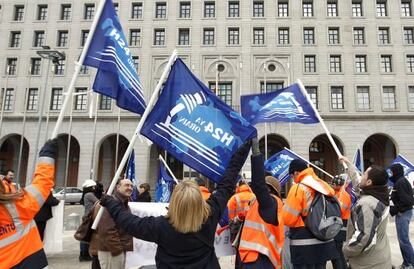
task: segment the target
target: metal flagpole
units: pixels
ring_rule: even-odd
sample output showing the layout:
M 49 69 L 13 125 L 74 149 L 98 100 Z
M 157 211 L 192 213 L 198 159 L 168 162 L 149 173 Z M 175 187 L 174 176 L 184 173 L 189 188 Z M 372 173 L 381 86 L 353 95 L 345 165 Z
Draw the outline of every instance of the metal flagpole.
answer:
M 264 64 L 264 92 L 267 93 L 267 64 L 267 60 Z M 268 146 L 267 141 L 267 124 L 265 121 L 265 158 L 267 161 L 268 157 Z
M 73 101 L 73 95 L 69 96 L 66 98 L 70 99 L 71 106 L 70 107 L 69 126 L 68 134 L 67 147 L 66 160 L 65 167 L 64 186 L 64 199 L 66 202 L 66 192 L 68 177 L 69 171 L 68 173 L 69 167 L 70 158 L 71 142 L 72 123 L 73 105 L 72 99 Z
M 23 119 L 22 131 L 21 136 L 19 148 L 19 155 L 18 163 L 17 172 L 16 176 L 19 181 L 21 181 L 21 177 L 20 179 L 21 173 L 21 169 L 22 153 L 23 149 L 24 137 L 26 121 L 27 104 L 27 100 L 28 88 L 26 88 L 25 91 L 24 100 L 25 100 L 24 104 Z M 26 183 L 27 183 L 26 180 L 28 179 L 24 179 Z M 24 184 L 27 186 L 29 184 Z
M 81 68 L 92 40 L 96 28 L 103 10 L 106 0 L 100 0 L 98 7 L 96 11 L 96 15 L 94 17 L 90 30 L 80 57 L 78 61 L 75 65 L 75 69 L 68 89 L 60 113 L 53 131 L 51 137 L 52 139 L 57 137 L 57 134 L 62 123 L 65 111 L 68 105 L 70 97 L 72 93 Z
M 132 150 L 134 146 L 135 141 L 138 136 L 145 121 L 150 112 L 155 104 L 159 94 L 159 92 L 170 70 L 170 68 L 177 57 L 177 52 L 178 51 L 174 50 L 161 76 L 153 93 L 145 110 L 131 139 L 128 147 L 125 152 L 123 157 L 114 176 L 107 192 L 110 195 L 113 191 L 115 187 L 117 180 L 121 174 L 129 155 Z M 103 209 L 102 206 L 96 217 L 92 226 L 92 229 L 96 229 L 97 226 L 103 213 Z
M 307 162 L 308 164 L 325 174 L 331 178 L 333 178 L 333 176 L 329 173 L 325 171 L 319 167 L 309 161 L 298 154 L 285 147 L 284 148 L 284 149 L 298 156 L 303 160 Z
M 330 142 L 338 156 L 338 157 L 342 157 L 343 156 L 340 151 L 332 137 L 331 134 L 328 129 L 320 115 L 306 91 L 306 90 L 301 81 L 299 79 L 297 80 L 303 95 L 305 96 L 308 102 L 312 108 L 315 114 L 323 128 Z M 346 162 L 342 162 L 343 165 L 346 170 L 349 167 L 344 163 Z
M 174 180 L 178 185 L 179 183 L 177 179 L 170 168 L 169 167 L 164 159 L 160 153 L 159 158 L 163 163 L 166 168 L 171 175 Z
M 94 173 L 95 169 L 94 168 L 95 152 L 96 134 L 97 125 L 98 109 L 98 104 L 99 94 L 96 93 L 95 112 L 94 120 L 93 133 L 92 150 L 90 168 L 90 179 L 94 180 Z
M 4 110 L 5 103 L 7 90 L 8 85 L 8 81 L 10 72 L 10 65 L 7 65 L 6 70 L 6 74 L 5 83 L 3 91 L 2 101 L 0 117 L 0 138 L 1 136 L 2 128 L 3 124 Z
M 118 166 L 118 159 L 119 145 L 119 141 L 120 125 L 120 120 L 121 112 L 121 108 L 118 107 L 118 111 L 117 122 L 118 120 L 116 139 L 115 156 L 115 172 Z

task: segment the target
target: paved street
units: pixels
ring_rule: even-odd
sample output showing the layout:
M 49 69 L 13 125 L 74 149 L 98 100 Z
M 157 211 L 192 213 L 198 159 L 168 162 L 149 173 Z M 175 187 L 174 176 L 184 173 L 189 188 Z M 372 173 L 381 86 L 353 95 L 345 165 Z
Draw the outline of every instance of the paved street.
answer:
M 63 239 L 63 252 L 58 254 L 50 255 L 48 256 L 49 264 L 49 269 L 83 269 L 90 268 L 90 262 L 79 262 L 78 258 L 79 252 L 79 242 L 75 240 L 73 236 L 74 232 L 73 230 L 69 230 L 64 232 Z M 391 246 L 391 251 L 392 261 L 393 265 L 399 265 L 402 263 L 402 259 L 399 248 L 397 239 L 394 219 L 391 219 L 388 228 L 388 233 L 389 239 Z M 220 263 L 223 269 L 229 269 L 234 268 L 234 261 L 233 257 L 226 257 L 220 259 Z M 73 206 L 66 206 L 65 213 L 65 217 L 72 213 L 82 213 L 83 208 L 77 204 Z M 413 243 L 414 239 L 414 227 L 410 231 L 410 236 Z M 332 268 L 329 263 L 328 268 Z

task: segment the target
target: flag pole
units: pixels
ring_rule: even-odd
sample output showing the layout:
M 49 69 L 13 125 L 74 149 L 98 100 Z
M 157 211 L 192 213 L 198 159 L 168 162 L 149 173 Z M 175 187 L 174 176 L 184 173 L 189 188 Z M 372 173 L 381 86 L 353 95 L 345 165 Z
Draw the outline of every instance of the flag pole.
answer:
M 3 94 L 1 104 L 0 122 L 0 134 L 1 136 L 2 128 L 3 124 L 4 110 L 5 103 L 7 90 L 8 84 L 9 75 L 10 71 L 10 65 L 7 65 L 6 70 L 6 74 L 5 85 L 3 89 Z
M 176 184 L 180 184 L 179 183 L 177 179 L 174 174 L 170 168 L 167 164 L 165 160 L 164 159 L 160 153 L 159 155 L 159 159 L 161 160 L 168 171 L 169 172 L 176 183 Z
M 17 173 L 16 177 L 21 183 L 22 181 L 21 177 L 20 179 L 21 174 L 21 170 L 22 154 L 24 141 L 24 137 L 26 122 L 27 103 L 28 97 L 27 99 L 28 92 L 28 88 L 26 87 L 25 91 L 24 100 L 25 100 L 24 104 L 23 118 L 22 131 L 20 140 L 19 151 L 19 155 Z M 25 184 L 27 179 L 27 178 L 23 180 L 25 181 Z M 26 186 L 28 185 L 27 183 Z
M 95 111 L 94 121 L 93 132 L 92 150 L 90 168 L 90 176 L 89 178 L 93 180 L 95 179 L 94 176 L 94 172 L 95 150 L 96 136 L 97 124 L 98 110 L 98 106 L 99 94 L 95 93 L 96 94 Z M 92 99 L 92 104 L 93 102 L 93 98 Z M 91 96 L 94 97 L 93 95 Z
M 108 195 L 111 195 L 114 189 L 118 179 L 132 150 L 134 146 L 135 141 L 137 138 L 145 121 L 157 100 L 161 87 L 167 76 L 173 63 L 177 57 L 177 50 L 174 50 L 159 80 L 146 108 L 131 139 L 128 147 L 126 150 L 122 159 L 114 176 L 107 192 Z M 103 212 L 103 207 L 101 207 L 93 223 L 92 228 L 95 230 L 102 216 Z
M 104 8 L 106 0 L 100 0 L 97 10 L 95 15 L 87 38 L 79 60 L 75 64 L 75 69 L 68 89 L 65 96 L 64 101 L 53 131 L 51 137 L 52 139 L 57 137 L 58 132 L 62 124 L 62 123 L 66 108 L 68 107 L 70 96 L 71 96 L 81 68 L 88 51 L 89 47 L 91 43 L 100 18 Z
M 121 112 L 121 108 L 118 107 L 117 125 L 116 143 L 115 154 L 115 170 L 117 169 L 118 163 L 118 159 L 119 145 L 119 141 L 120 135 L 119 137 L 120 129 L 120 122 Z
M 265 122 L 265 160 L 269 159 L 268 158 L 268 149 L 267 128 L 267 122 Z M 264 66 L 264 92 L 267 93 L 267 76 L 266 78 L 267 72 L 267 61 L 266 61 L 263 66 Z
M 338 157 L 343 157 L 339 149 L 331 135 L 331 134 L 328 129 L 324 122 L 324 121 L 315 107 L 301 81 L 298 78 L 297 83 L 298 83 L 300 87 L 299 87 L 305 97 L 312 108 L 315 114 L 323 128 L 326 134 Z M 349 167 L 344 163 L 346 162 L 342 162 L 343 165 L 345 169 L 345 170 Z
M 333 178 L 333 176 L 329 173 L 312 163 L 298 154 L 285 147 L 284 148 L 284 149 L 295 155 L 296 155 L 313 167 L 325 174 L 331 178 Z

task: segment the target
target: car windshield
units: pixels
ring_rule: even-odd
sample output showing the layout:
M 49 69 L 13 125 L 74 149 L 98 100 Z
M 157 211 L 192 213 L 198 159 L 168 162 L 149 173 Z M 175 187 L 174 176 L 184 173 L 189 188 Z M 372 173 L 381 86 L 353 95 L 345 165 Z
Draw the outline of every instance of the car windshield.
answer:
M 55 194 L 58 193 L 65 188 L 63 187 L 56 187 L 53 189 L 53 193 Z

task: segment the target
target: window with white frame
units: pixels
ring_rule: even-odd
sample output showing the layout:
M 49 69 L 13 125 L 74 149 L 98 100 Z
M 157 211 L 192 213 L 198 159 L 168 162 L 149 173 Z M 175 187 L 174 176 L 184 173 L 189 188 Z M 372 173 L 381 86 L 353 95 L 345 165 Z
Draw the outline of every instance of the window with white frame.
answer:
M 85 45 L 87 38 L 89 34 L 89 30 L 81 30 L 81 44 L 79 44 L 83 47 Z
M 366 73 L 367 71 L 367 60 L 366 55 L 356 55 L 355 58 L 355 72 L 358 73 Z
M 316 71 L 316 56 L 314 55 L 305 55 L 304 58 L 304 72 L 307 73 L 315 73 Z
M 166 2 L 159 2 L 154 6 L 156 7 L 155 14 L 155 18 L 162 19 L 166 18 L 167 6 Z
M 89 73 L 89 69 L 88 66 L 82 65 L 80 69 L 79 74 L 83 75 L 87 75 Z
M 414 72 L 414 55 L 406 55 L 406 64 L 407 72 L 412 73 Z
M 132 56 L 132 59 L 135 70 L 138 72 L 139 66 L 139 56 Z
M 4 102 L 4 111 L 12 111 L 13 109 L 14 93 L 14 89 L 12 88 L 7 88 L 6 93 L 5 91 Z M 4 93 L 4 87 L 3 89 L 3 95 Z
M 190 32 L 189 28 L 182 28 L 178 30 L 180 31 L 179 32 L 178 45 L 189 45 L 190 41 Z
M 402 0 L 401 3 L 401 16 L 404 17 L 408 17 L 412 16 L 412 13 L 411 0 Z
M 58 30 L 57 45 L 59 47 L 66 47 L 68 46 L 69 32 L 66 30 L 60 30 L 59 32 Z
M 140 46 L 141 44 L 141 29 L 130 29 L 130 36 L 129 45 L 132 46 Z
M 33 75 L 40 75 L 41 71 L 41 58 L 31 58 L 30 74 Z
M 328 30 L 328 40 L 329 44 L 333 45 L 340 44 L 340 29 L 337 27 L 329 27 Z
M 282 82 L 266 81 L 266 88 L 265 86 L 265 82 L 263 81 L 261 81 L 260 84 L 260 93 L 267 93 L 274 92 L 276 91 L 284 88 L 284 83 Z
M 27 111 L 35 111 L 37 110 L 38 102 L 38 92 L 39 94 L 38 88 L 29 88 L 28 93 L 27 105 L 26 107 Z
M 232 18 L 236 18 L 240 17 L 240 2 L 238 1 L 230 1 L 228 5 L 228 17 Z
M 343 86 L 331 86 L 331 108 L 334 109 L 344 109 L 344 95 Z
M 14 48 L 16 48 L 20 47 L 21 43 L 21 32 L 19 31 L 11 31 L 10 36 L 10 38 L 9 47 Z
M 356 0 L 352 1 L 352 17 L 362 17 L 363 15 L 362 0 Z
M 283 1 L 279 0 L 278 3 L 278 17 L 288 17 L 289 15 L 289 11 L 288 6 L 289 8 L 288 1 Z
M 131 8 L 131 19 L 141 19 L 143 16 L 143 6 L 142 2 L 133 2 Z
M 165 44 L 165 29 L 155 29 L 154 32 L 154 45 L 157 46 L 164 46 Z
M 34 47 L 40 47 L 44 45 L 45 36 L 45 32 L 41 30 L 37 31 L 34 31 L 33 46 Z
M 256 45 L 261 45 L 265 44 L 265 37 L 264 28 L 253 28 L 253 44 Z
M 408 86 L 408 106 L 409 110 L 414 110 L 414 86 L 410 86 L 412 85 Z
M 383 86 L 382 89 L 382 101 L 383 109 L 387 110 L 392 109 L 396 109 L 396 103 L 395 86 Z
M 365 44 L 365 32 L 363 27 L 354 27 L 353 30 L 353 36 L 354 44 L 357 45 L 361 45 Z
M 74 106 L 74 110 L 79 111 L 86 111 L 87 107 L 87 88 L 83 87 L 76 87 L 75 90 Z
M 57 75 L 64 75 L 65 69 L 65 60 L 60 60 L 59 62 L 54 65 L 54 74 Z
M 380 56 L 381 72 L 386 73 L 393 72 L 392 60 L 392 56 L 390 55 L 382 55 Z
M 99 100 L 99 110 L 103 110 L 106 111 L 111 110 L 112 99 L 109 97 L 104 95 L 100 95 Z
M 5 73 L 7 75 L 16 75 L 17 73 L 17 58 L 7 58 L 7 63 Z
M 52 93 L 51 97 L 50 110 L 55 111 L 57 111 L 61 109 L 63 98 L 63 88 L 52 88 Z
M 214 45 L 215 41 L 215 33 L 214 28 L 204 28 L 203 31 L 203 45 Z
M 62 4 L 61 7 L 60 20 L 62 20 L 67 21 L 71 19 L 71 4 Z
M 48 8 L 48 6 L 46 5 L 38 5 L 37 8 L 37 17 L 36 15 L 37 20 L 43 21 L 47 20 Z
M 330 67 L 330 72 L 333 73 L 338 73 L 342 72 L 341 55 L 330 55 L 329 59 Z
M 190 18 L 191 16 L 191 3 L 189 2 L 180 2 L 180 10 L 179 17 L 182 18 Z
M 262 1 L 254 1 L 253 4 L 253 17 L 264 17 L 264 2 Z
M 303 36 L 304 44 L 306 45 L 315 44 L 315 35 L 314 28 L 312 27 L 308 27 L 303 29 Z
M 376 3 L 377 17 L 383 17 L 387 16 L 387 4 L 386 0 L 377 0 Z
M 231 106 L 232 106 L 232 82 L 219 82 L 218 85 L 218 92 L 216 89 L 216 83 L 214 82 L 210 82 L 209 84 L 209 88 L 224 102 L 228 105 Z
M 384 45 L 390 44 L 390 38 L 389 31 L 389 27 L 379 27 L 378 32 L 379 44 Z
M 313 1 L 303 1 L 302 6 L 302 13 L 303 17 L 313 17 Z
M 215 2 L 206 1 L 205 3 L 204 1 L 204 18 L 215 18 Z
M 404 27 L 404 43 L 407 44 L 414 44 L 414 27 Z
M 24 19 L 24 7 L 25 9 L 24 5 L 15 5 L 14 8 L 14 13 L 13 20 L 16 21 L 23 21 Z
M 282 28 L 278 28 L 278 44 L 281 45 L 286 45 L 290 43 L 289 32 L 289 28 L 285 27 L 280 27 Z
M 337 1 L 333 1 L 331 0 L 327 2 L 327 16 L 330 17 L 337 17 L 338 15 L 338 5 Z
M 239 45 L 240 43 L 240 32 L 238 27 L 230 27 L 232 28 L 228 28 L 228 44 L 231 45 Z
M 316 86 L 305 86 L 307 92 L 316 109 L 318 109 L 318 87 Z
M 370 93 L 369 86 L 357 86 L 357 109 L 362 110 L 368 110 L 371 108 L 370 103 Z
M 95 4 L 91 3 L 86 3 L 84 6 L 84 20 L 92 20 L 94 15 L 95 9 Z

